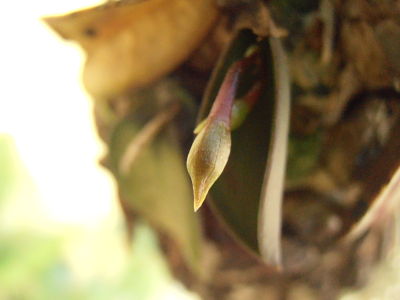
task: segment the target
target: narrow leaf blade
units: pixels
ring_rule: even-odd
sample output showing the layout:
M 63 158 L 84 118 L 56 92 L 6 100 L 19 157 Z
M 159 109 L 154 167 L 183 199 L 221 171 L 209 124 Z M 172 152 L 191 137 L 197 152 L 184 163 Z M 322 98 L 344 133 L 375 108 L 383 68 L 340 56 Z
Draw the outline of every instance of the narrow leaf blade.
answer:
M 287 58 L 280 40 L 276 38 L 270 38 L 274 69 L 275 79 L 275 105 L 273 121 L 273 129 L 270 148 L 269 150 L 267 166 L 264 177 L 264 181 L 261 194 L 258 230 L 258 239 L 259 247 L 262 257 L 266 263 L 279 267 L 281 264 L 281 234 L 282 212 L 282 203 L 287 155 L 287 149 L 289 130 L 290 108 L 290 83 Z
M 188 266 L 195 272 L 200 272 L 199 260 L 200 256 L 201 232 L 198 217 L 192 212 L 192 202 L 190 182 L 187 177 L 183 158 L 180 152 L 180 146 L 171 124 L 164 125 L 162 131 L 152 137 L 151 141 L 142 146 L 132 163 L 128 164 L 127 169 L 121 172 L 121 160 L 126 153 L 131 141 L 134 141 L 146 125 L 160 115 L 157 111 L 149 111 L 149 101 L 142 103 L 128 119 L 123 120 L 115 126 L 111 137 L 109 155 L 110 166 L 117 180 L 119 193 L 123 206 L 129 210 L 134 216 L 138 215 L 146 220 L 159 231 L 166 234 L 177 243 Z
M 266 39 L 259 43 L 262 67 L 262 74 L 256 80 L 260 81 L 262 86 L 259 98 L 248 113 L 246 118 L 238 128 L 231 133 L 232 141 L 231 151 L 229 160 L 223 173 L 210 192 L 212 197 L 210 203 L 211 207 L 216 214 L 226 225 L 230 232 L 249 250 L 258 253 L 257 230 L 257 221 L 260 197 L 270 140 L 273 100 L 274 96 L 273 89 L 274 76 L 271 65 L 272 57 L 269 43 Z M 246 49 L 256 43 L 256 38 L 253 34 L 253 38 L 245 37 L 243 42 L 248 46 L 241 46 Z M 211 81 L 210 85 L 217 84 Z M 218 65 L 224 65 L 223 61 Z M 250 34 L 247 30 L 245 34 Z

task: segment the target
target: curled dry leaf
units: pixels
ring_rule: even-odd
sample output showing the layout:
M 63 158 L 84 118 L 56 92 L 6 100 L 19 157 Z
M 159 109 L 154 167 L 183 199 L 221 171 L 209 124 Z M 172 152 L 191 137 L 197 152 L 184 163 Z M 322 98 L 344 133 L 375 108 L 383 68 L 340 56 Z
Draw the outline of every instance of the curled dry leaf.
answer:
M 50 26 L 64 38 L 77 41 L 87 53 L 87 59 L 83 74 L 84 85 L 92 96 L 98 99 L 106 99 L 130 89 L 140 88 L 171 71 L 191 54 L 205 36 L 217 18 L 218 11 L 213 0 L 149 0 L 147 1 L 130 1 L 104 5 L 83 10 L 62 16 L 48 17 L 44 19 Z
M 201 128 L 198 132 L 188 155 L 187 164 L 187 168 L 192 181 L 194 197 L 194 211 L 198 210 L 204 201 L 211 187 L 220 176 L 225 167 L 229 157 L 231 145 L 231 117 L 232 107 L 241 68 L 240 62 L 234 64 L 229 70 L 226 76 L 208 117 L 205 122 L 200 124 Z
M 383 187 L 381 191 L 377 197 L 372 205 L 359 222 L 355 224 L 348 234 L 346 235 L 342 241 L 345 243 L 349 243 L 359 238 L 378 221 L 386 218 L 396 211 L 398 209 L 400 196 L 400 166 L 394 174 L 387 185 Z

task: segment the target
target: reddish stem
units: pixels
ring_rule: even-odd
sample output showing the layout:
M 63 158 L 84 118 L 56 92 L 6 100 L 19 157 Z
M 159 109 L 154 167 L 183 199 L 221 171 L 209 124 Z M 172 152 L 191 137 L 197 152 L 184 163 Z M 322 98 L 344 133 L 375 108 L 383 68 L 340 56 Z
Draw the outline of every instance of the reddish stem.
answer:
M 231 120 L 231 114 L 233 102 L 236 93 L 238 82 L 239 76 L 242 70 L 243 63 L 240 61 L 234 63 L 229 69 L 220 88 L 209 115 L 209 119 L 217 119 L 222 121 L 226 123 L 226 124 L 230 124 Z

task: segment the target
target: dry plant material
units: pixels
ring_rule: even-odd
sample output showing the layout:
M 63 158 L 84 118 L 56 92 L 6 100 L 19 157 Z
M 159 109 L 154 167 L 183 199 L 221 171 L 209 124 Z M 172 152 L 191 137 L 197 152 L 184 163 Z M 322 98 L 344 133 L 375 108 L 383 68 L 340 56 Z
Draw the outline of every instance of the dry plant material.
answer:
M 400 169 L 399 167 L 390 180 L 390 182 L 384 187 L 376 198 L 371 206 L 358 223 L 356 223 L 344 239 L 344 242 L 349 243 L 361 237 L 368 229 L 372 228 L 375 224 L 382 223 L 383 219 L 389 217 L 398 209 L 400 196 Z
M 44 18 L 48 24 L 64 38 L 77 41 L 87 53 L 87 59 L 83 74 L 83 81 L 86 88 L 95 99 L 106 99 L 120 94 L 130 89 L 136 89 L 145 86 L 171 71 L 186 59 L 199 45 L 218 17 L 218 10 L 213 0 L 148 0 L 148 1 L 113 3 L 82 10 L 62 16 Z
M 258 235 L 259 248 L 263 259 L 267 263 L 276 267 L 280 268 L 281 262 L 281 236 L 282 214 L 282 203 L 287 156 L 287 148 L 289 131 L 290 109 L 290 82 L 287 58 L 280 40 L 275 38 L 270 38 L 275 75 L 275 106 L 272 137 L 264 178 L 261 194 L 259 214 Z

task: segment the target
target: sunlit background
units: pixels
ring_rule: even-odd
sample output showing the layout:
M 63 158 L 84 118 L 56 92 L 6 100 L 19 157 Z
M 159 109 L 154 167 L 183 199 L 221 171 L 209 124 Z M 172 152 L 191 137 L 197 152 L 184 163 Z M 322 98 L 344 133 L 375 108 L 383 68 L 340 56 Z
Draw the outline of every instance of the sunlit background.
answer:
M 79 47 L 63 41 L 39 19 L 47 15 L 61 14 L 100 2 L 93 0 L 76 0 L 60 1 L 38 0 L 34 1 L 7 1 L 2 4 L 0 23 L 0 75 L 1 79 L 0 112 L 0 300 L 23 299 L 119 299 L 189 299 L 181 286 L 173 281 L 159 252 L 156 239 L 153 232 L 143 224 L 137 228 L 132 250 L 127 247 L 122 219 L 115 196 L 115 187 L 109 174 L 97 164 L 104 151 L 104 147 L 95 132 L 90 99 L 83 89 L 79 79 L 84 56 Z
M 40 1 L 6 2 L 0 20 L 2 41 L 1 54 L 2 89 L 0 116 L 0 127 L 2 132 L 12 136 L 20 158 L 29 171 L 37 190 L 31 192 L 33 198 L 39 201 L 45 217 L 58 223 L 89 225 L 99 222 L 107 217 L 112 206 L 112 197 L 114 193 L 108 174 L 97 166 L 97 161 L 103 150 L 101 142 L 94 134 L 94 127 L 91 111 L 91 103 L 80 84 L 79 77 L 84 53 L 76 46 L 71 43 L 65 43 L 40 21 L 41 16 L 66 12 L 96 2 L 92 0 L 54 1 Z M 31 212 L 27 207 L 28 219 Z

